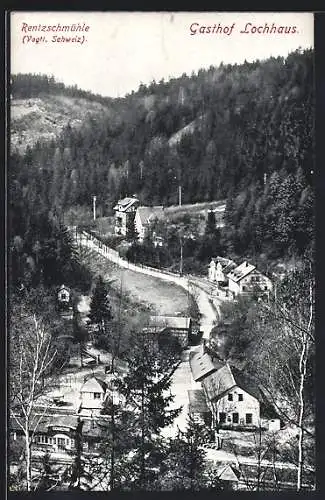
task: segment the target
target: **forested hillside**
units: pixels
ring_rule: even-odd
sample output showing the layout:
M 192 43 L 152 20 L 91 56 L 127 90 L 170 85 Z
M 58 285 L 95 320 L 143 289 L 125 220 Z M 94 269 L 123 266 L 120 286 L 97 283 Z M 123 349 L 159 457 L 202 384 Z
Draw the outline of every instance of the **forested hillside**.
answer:
M 77 129 L 67 124 L 59 138 L 46 141 L 41 139 L 23 154 L 12 153 L 9 172 L 11 237 L 20 236 L 24 241 L 26 233 L 32 235 L 31 214 L 54 212 L 60 216 L 71 206 L 91 206 L 91 196 L 95 195 L 102 214 L 109 214 L 116 200 L 127 194 L 137 194 L 142 204 L 177 204 L 178 187 L 181 183 L 184 204 L 227 198 L 225 219 L 226 223 L 221 236 L 225 254 L 248 256 L 264 253 L 271 258 L 284 258 L 289 253 L 302 256 L 310 247 L 313 237 L 313 51 L 298 51 L 285 58 L 281 57 L 237 65 L 221 65 L 167 81 L 153 82 L 148 86 L 141 84 L 138 90 L 122 99 L 102 99 L 74 88 L 66 88 L 52 79 L 34 75 L 15 76 L 12 88 L 13 99 L 49 95 L 68 95 L 100 102 L 110 107 L 110 113 L 88 115 Z M 32 244 L 28 250 L 35 257 Z

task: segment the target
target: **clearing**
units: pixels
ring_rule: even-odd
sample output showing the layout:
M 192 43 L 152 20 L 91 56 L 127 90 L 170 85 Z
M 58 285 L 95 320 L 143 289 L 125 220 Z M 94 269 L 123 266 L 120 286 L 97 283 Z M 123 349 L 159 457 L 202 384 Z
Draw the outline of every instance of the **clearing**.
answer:
M 85 259 L 86 266 L 89 266 L 94 273 L 102 275 L 105 280 L 110 281 L 114 280 L 112 286 L 118 290 L 127 293 L 136 302 L 140 302 L 150 307 L 152 311 L 160 315 L 187 315 L 189 306 L 189 297 L 185 290 L 178 286 L 160 279 L 126 269 L 120 267 L 94 252 L 90 252 Z

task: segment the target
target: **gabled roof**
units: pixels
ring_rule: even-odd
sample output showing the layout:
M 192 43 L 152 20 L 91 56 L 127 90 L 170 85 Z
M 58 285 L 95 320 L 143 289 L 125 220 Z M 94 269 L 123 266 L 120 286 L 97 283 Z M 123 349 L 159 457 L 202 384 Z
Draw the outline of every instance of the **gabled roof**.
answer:
M 155 219 L 157 218 L 158 219 L 164 216 L 164 210 L 163 206 L 148 207 L 144 206 L 141 206 L 137 208 L 137 213 L 142 225 L 145 226 L 147 225 Z
M 209 410 L 204 393 L 204 391 L 199 389 L 194 389 L 196 390 L 188 390 L 189 408 L 189 412 L 198 413 L 207 413 Z
M 83 385 L 80 390 L 80 392 L 96 392 L 105 393 L 107 389 L 107 384 L 103 381 L 100 379 L 96 377 L 91 377 L 93 378 L 88 379 Z
M 115 210 L 123 211 L 124 212 L 126 211 L 132 206 L 136 203 L 140 202 L 139 201 L 137 198 L 133 197 L 126 197 L 118 201 L 118 203 L 112 208 Z
M 173 316 L 150 316 L 148 328 L 149 327 L 150 329 L 155 328 L 162 330 L 167 328 L 184 329 L 189 329 L 190 325 L 191 317 Z
M 221 362 L 213 361 L 212 360 L 208 353 L 203 353 L 191 352 L 189 360 L 191 370 L 194 381 L 200 381 L 207 376 L 221 368 L 223 365 Z
M 223 367 L 209 375 L 202 380 L 202 384 L 206 392 L 207 396 L 210 401 L 218 399 L 226 392 L 236 386 L 236 383 L 231 370 L 230 366 L 226 363 Z
M 240 265 L 238 266 L 228 274 L 228 278 L 235 282 L 238 282 L 254 270 L 255 268 L 256 267 L 251 264 L 250 264 L 246 261 L 245 261 Z
M 70 292 L 70 288 L 63 284 L 62 284 L 59 289 L 59 291 L 65 290 L 69 292 Z
M 251 376 L 239 369 L 226 363 L 222 368 L 206 377 L 202 380 L 202 384 L 210 401 L 218 399 L 224 395 L 228 391 L 237 386 L 239 388 L 256 398 L 260 403 L 264 402 L 266 405 L 265 397 L 258 384 Z
M 263 398 L 263 395 L 256 381 L 249 375 L 245 371 L 240 370 L 233 366 L 230 367 L 237 385 L 239 387 L 249 394 L 257 399 L 261 402 Z
M 238 482 L 238 477 L 234 470 L 231 466 L 230 464 L 223 463 L 219 463 L 214 467 L 214 471 L 218 479 L 224 481 L 231 481 Z

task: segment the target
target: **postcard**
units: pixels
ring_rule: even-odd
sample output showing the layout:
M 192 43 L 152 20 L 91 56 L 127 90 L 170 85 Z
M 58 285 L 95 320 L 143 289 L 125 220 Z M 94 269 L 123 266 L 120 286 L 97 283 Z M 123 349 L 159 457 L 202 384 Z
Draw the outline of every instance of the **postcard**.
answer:
M 8 262 L 9 316 L 8 491 L 186 491 L 315 491 L 315 325 L 314 60 L 314 15 L 308 12 L 247 12 L 27 11 L 10 12 L 10 81 L 8 87 L 10 126 L 8 168 Z

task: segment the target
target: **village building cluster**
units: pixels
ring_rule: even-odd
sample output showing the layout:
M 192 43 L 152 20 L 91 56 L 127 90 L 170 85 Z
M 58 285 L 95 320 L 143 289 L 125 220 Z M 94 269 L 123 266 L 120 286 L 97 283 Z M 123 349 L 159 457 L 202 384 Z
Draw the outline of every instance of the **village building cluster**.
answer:
M 211 258 L 208 270 L 208 280 L 213 283 L 230 298 L 234 298 L 240 295 L 251 294 L 252 292 L 266 294 L 272 291 L 272 281 L 258 270 L 255 266 L 246 261 L 238 265 L 233 261 L 222 257 Z

